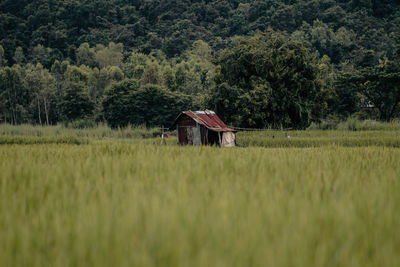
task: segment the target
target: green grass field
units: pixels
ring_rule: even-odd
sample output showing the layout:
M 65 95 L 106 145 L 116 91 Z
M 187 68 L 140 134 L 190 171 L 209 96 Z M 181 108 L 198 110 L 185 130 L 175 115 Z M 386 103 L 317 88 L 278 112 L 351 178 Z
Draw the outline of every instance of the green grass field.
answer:
M 0 127 L 3 134 L 0 138 L 0 260 L 0 266 L 183 266 L 400 266 L 400 149 L 396 146 L 399 136 L 397 131 L 312 131 L 290 132 L 290 146 L 283 143 L 288 140 L 285 132 L 271 132 L 238 134 L 238 143 L 241 147 L 229 149 L 213 147 L 181 147 L 176 145 L 176 139 L 169 139 L 166 146 L 159 146 L 160 139 L 130 138 L 116 135 L 112 138 L 78 135 L 74 132 L 50 133 L 32 136 L 20 129 L 13 133 Z M 375 143 L 366 140 L 387 140 L 395 141 Z M 255 140 L 260 143 L 245 143 L 245 140 Z M 347 144 L 336 141 L 350 140 Z

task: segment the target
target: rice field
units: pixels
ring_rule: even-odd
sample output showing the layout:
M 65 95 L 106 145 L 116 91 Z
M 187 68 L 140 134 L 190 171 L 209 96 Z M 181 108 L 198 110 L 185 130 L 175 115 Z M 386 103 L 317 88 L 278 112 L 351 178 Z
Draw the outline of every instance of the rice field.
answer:
M 160 138 L 100 138 L 80 136 L 73 133 L 47 134 L 40 136 L 29 136 L 21 130 L 15 136 L 4 131 L 0 140 L 20 140 L 0 143 L 0 266 L 200 266 L 400 266 L 400 149 L 388 142 L 376 143 L 360 141 L 348 146 L 332 140 L 371 140 L 385 138 L 398 142 L 399 137 L 397 131 L 312 131 L 290 132 L 291 146 L 282 145 L 288 138 L 285 132 L 245 133 L 238 134 L 239 147 L 228 149 L 213 147 L 179 147 L 174 138 L 168 140 L 167 145 L 159 145 Z M 246 138 L 259 141 L 261 145 L 244 143 Z M 311 140 L 321 140 L 312 145 Z
M 331 131 L 314 130 L 310 131 L 272 131 L 250 132 L 239 132 L 237 135 L 237 142 L 238 146 L 245 147 L 253 146 L 254 147 L 264 147 L 269 148 L 276 147 L 310 147 L 333 146 L 356 147 L 378 146 L 389 147 L 400 147 L 400 131 L 380 131 L 376 130 L 370 131 L 347 131 L 339 130 Z

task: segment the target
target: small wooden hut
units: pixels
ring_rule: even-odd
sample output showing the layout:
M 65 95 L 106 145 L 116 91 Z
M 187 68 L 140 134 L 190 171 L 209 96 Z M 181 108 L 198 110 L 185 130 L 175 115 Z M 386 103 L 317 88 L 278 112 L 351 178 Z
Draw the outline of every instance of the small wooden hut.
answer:
M 184 145 L 218 145 L 224 147 L 232 147 L 236 145 L 236 130 L 228 128 L 226 124 L 212 111 L 207 110 L 203 111 L 185 111 L 180 114 L 175 121 L 174 124 L 177 128 L 179 144 Z

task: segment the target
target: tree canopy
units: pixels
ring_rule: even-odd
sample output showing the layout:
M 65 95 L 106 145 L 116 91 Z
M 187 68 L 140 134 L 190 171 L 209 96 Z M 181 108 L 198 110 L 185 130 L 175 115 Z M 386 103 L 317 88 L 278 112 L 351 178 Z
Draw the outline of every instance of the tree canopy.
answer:
M 214 48 L 226 47 L 227 38 L 238 35 L 252 35 L 256 30 L 264 31 L 270 28 L 276 31 L 285 31 L 315 50 L 332 58 L 332 62 L 337 63 L 347 60 L 355 61 L 363 50 L 375 50 L 377 57 L 385 55 L 391 59 L 400 25 L 399 13 L 400 5 L 399 1 L 377 0 L 343 0 L 339 1 L 323 0 L 278 1 L 274 0 L 218 0 L 196 1 L 174 0 L 122 1 L 90 0 L 79 1 L 73 0 L 51 0 L 23 1 L 1 0 L 0 5 L 0 44 L 4 47 L 6 59 L 12 64 L 16 62 L 13 56 L 17 47 L 21 47 L 30 61 L 46 50 L 47 58 L 41 60 L 50 61 L 68 59 L 73 62 L 79 61 L 83 51 L 75 51 L 84 43 L 88 43 L 91 47 L 98 45 L 108 46 L 110 42 L 119 43 L 147 54 L 156 49 L 160 49 L 169 57 L 179 56 L 197 40 L 204 40 Z
M 112 85 L 106 92 L 102 104 L 104 111 L 104 116 L 109 125 L 113 127 L 132 125 L 161 126 L 167 122 L 172 122 L 181 111 L 192 108 L 192 101 L 190 97 L 180 93 L 170 91 L 158 85 L 149 84 L 141 87 L 135 80 L 126 80 Z
M 233 48 L 222 53 L 216 62 L 219 67 L 216 80 L 218 84 L 209 96 L 211 102 L 218 114 L 227 121 L 242 126 L 263 128 L 268 126 L 279 127 L 295 127 L 302 128 L 308 126 L 314 116 L 318 119 L 320 103 L 318 98 L 322 93 L 323 89 L 318 78 L 318 70 L 316 60 L 302 44 L 291 40 L 284 34 L 270 33 L 268 34 L 258 34 L 251 38 L 240 38 L 235 40 L 235 44 Z

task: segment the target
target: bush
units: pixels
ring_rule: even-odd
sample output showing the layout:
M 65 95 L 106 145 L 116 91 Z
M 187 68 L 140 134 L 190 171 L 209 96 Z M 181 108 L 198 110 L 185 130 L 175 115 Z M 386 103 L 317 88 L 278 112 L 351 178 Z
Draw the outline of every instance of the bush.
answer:
M 81 129 L 90 128 L 94 128 L 97 126 L 96 122 L 92 119 L 87 118 L 85 119 L 79 119 L 69 122 L 66 123 L 66 127 L 68 128 Z
M 0 136 L 0 145 L 4 145 L 17 144 L 21 145 L 42 144 L 73 144 L 78 145 L 83 144 L 87 144 L 89 143 L 88 139 L 84 138 L 80 138 L 75 136 L 52 136 L 42 137 L 20 136 Z
M 336 130 L 339 122 L 336 120 L 324 120 L 319 123 L 312 122 L 310 126 L 306 129 L 309 130 Z
M 161 135 L 161 130 L 158 128 L 148 128 L 143 125 L 135 126 L 129 125 L 125 127 L 113 129 L 103 123 L 95 123 L 93 120 L 88 119 L 84 120 L 78 120 L 61 125 L 51 126 L 43 126 L 27 125 L 29 124 L 14 126 L 16 125 L 4 124 L 0 124 L 0 135 L 7 136 L 31 136 L 35 137 L 64 136 L 71 136 L 100 139 L 103 138 L 153 138 Z
M 157 85 L 153 85 L 139 86 L 137 81 L 131 80 L 127 80 L 114 84 L 106 90 L 102 105 L 104 113 L 104 117 L 111 128 L 124 127 L 130 124 L 135 125 L 144 125 L 151 127 L 166 125 L 171 125 L 182 110 L 186 110 L 192 108 L 192 97 L 178 92 L 172 92 L 165 88 Z
M 346 121 L 339 123 L 337 127 L 337 130 L 344 130 L 357 131 L 361 126 L 362 122 L 361 122 L 354 117 L 349 117 Z

